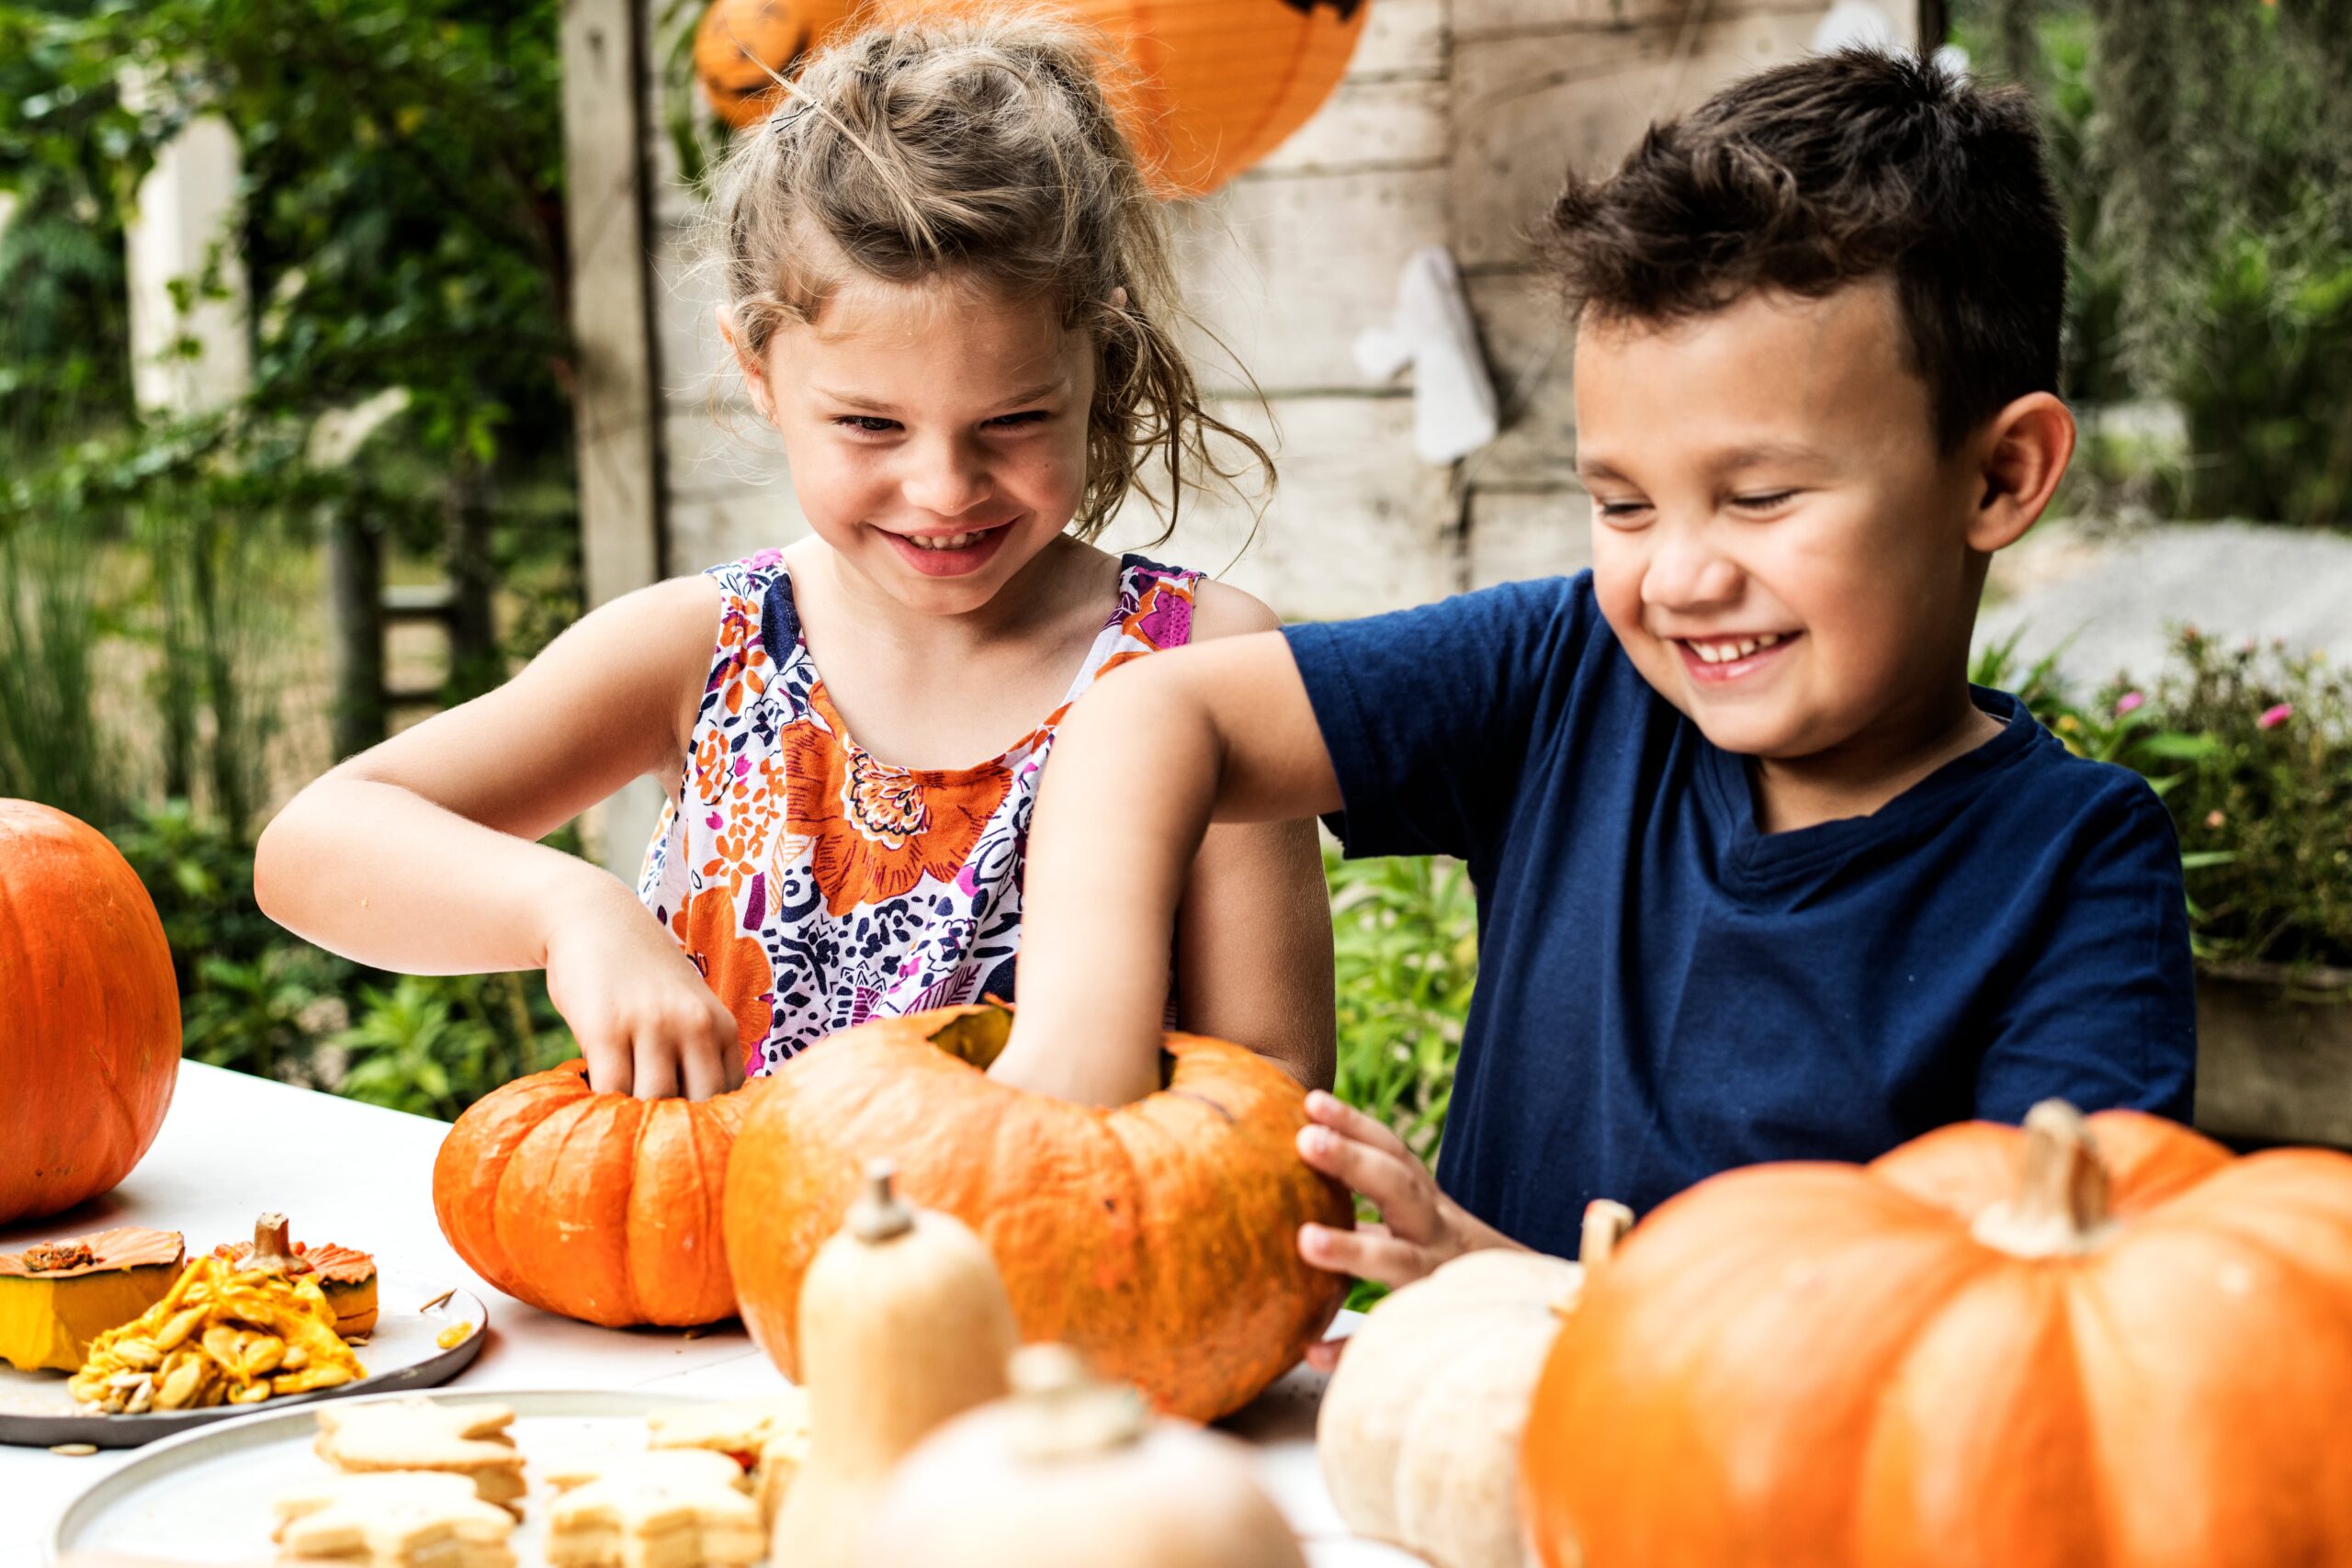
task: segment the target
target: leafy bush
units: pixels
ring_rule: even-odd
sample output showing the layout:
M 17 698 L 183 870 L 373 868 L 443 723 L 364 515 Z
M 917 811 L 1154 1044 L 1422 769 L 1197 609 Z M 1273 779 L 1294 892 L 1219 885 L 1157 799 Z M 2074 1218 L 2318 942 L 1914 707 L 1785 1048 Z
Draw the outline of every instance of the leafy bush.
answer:
M 1475 894 L 1465 868 L 1458 862 L 1424 858 L 1385 859 L 1346 863 L 1329 850 L 1326 863 L 1334 920 L 1339 1042 L 1336 1089 L 1340 1099 L 1385 1121 L 1424 1161 L 1433 1161 L 1442 1131 L 1477 962 Z

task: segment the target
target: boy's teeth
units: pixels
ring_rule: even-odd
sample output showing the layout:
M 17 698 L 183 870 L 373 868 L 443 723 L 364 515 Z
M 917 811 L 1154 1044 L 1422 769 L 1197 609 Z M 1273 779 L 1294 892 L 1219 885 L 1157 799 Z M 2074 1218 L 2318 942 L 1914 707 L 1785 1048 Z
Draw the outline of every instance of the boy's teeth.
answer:
M 1690 645 L 1706 663 L 1726 662 L 1747 657 L 1759 649 L 1775 646 L 1781 639 L 1779 634 L 1764 634 L 1755 637 L 1712 643 L 1692 640 Z

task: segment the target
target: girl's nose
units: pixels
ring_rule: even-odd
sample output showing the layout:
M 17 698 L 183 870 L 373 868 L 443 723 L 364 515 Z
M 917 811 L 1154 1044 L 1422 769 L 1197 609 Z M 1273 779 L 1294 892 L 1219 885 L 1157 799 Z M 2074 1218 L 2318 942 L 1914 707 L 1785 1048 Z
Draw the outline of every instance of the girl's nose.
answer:
M 961 442 L 945 440 L 926 444 L 910 457 L 910 465 L 901 482 L 902 495 L 910 506 L 940 517 L 953 518 L 969 511 L 986 500 L 990 491 L 989 473 L 978 454 Z

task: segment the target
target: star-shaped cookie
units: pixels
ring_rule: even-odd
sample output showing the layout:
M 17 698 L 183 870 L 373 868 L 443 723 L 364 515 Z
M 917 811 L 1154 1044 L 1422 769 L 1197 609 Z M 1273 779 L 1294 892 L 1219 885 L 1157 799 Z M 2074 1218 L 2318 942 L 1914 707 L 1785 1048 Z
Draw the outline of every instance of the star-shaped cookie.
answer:
M 554 1501 L 548 1513 L 547 1557 L 551 1568 L 745 1568 L 764 1555 L 767 1542 L 758 1506 L 741 1489 L 742 1467 L 723 1453 L 696 1449 L 660 1450 L 617 1457 L 597 1472 L 574 1472 L 561 1478 L 579 1483 Z
M 444 1472 L 469 1477 L 481 1499 L 519 1512 L 518 1501 L 525 1493 L 524 1460 L 503 1430 L 514 1419 L 512 1409 L 503 1405 L 443 1404 L 421 1399 L 344 1406 L 322 1405 L 318 1414 L 320 1434 L 313 1451 L 339 1470 L 352 1473 L 402 1471 Z
M 807 1454 L 809 1436 L 808 1402 L 804 1391 L 790 1386 L 766 1398 L 717 1403 L 650 1417 L 650 1443 L 654 1450 L 700 1449 L 727 1453 L 753 1472 L 752 1489 L 766 1520 L 771 1522 Z
M 381 1568 L 514 1568 L 516 1559 L 507 1541 L 516 1521 L 507 1510 L 481 1500 L 466 1475 L 417 1471 L 326 1475 L 313 1483 L 282 1492 L 273 1502 L 278 1522 L 273 1535 L 289 1557 L 353 1562 Z

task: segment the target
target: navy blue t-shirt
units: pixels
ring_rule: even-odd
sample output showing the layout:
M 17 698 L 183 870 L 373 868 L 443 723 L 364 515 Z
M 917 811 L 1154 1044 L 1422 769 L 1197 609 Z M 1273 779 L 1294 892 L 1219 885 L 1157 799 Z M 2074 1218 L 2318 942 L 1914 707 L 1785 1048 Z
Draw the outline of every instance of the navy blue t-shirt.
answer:
M 1437 1175 L 1455 1201 L 1524 1245 L 1572 1257 L 1586 1200 L 1611 1196 L 1643 1211 L 1714 1171 L 1771 1158 L 1868 1159 L 1928 1129 L 1972 1116 L 2015 1122 L 2038 1100 L 2060 1095 L 2085 1111 L 2128 1106 L 2187 1120 L 2195 1063 L 2193 984 L 2179 858 L 2170 818 L 2145 782 L 2122 768 L 2076 759 L 2007 694 L 1979 688 L 1974 698 L 2005 729 L 1871 815 L 1768 836 L 1758 829 L 1746 760 L 1718 749 L 1641 677 L 1600 614 L 1588 575 L 1496 588 L 1372 619 L 1291 627 L 1288 636 L 1339 779 L 1346 809 L 1333 823 L 1351 856 L 1444 853 L 1465 860 L 1478 893 L 1480 964 Z

